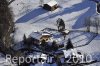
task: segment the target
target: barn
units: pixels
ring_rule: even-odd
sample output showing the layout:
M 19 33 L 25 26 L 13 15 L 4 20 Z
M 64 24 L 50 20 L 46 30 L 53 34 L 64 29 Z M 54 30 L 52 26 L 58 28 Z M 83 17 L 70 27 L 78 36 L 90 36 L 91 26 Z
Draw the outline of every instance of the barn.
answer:
M 46 4 L 44 4 L 43 9 L 50 11 L 53 11 L 57 9 L 58 7 L 58 3 L 54 0 L 51 1 Z

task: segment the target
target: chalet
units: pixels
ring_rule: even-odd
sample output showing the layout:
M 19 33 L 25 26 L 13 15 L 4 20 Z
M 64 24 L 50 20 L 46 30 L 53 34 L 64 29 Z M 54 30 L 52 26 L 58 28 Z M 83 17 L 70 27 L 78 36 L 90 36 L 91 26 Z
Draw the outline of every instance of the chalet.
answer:
M 35 32 L 31 33 L 30 37 L 39 41 L 45 40 L 46 41 L 50 39 L 51 35 L 50 34 L 45 32 L 46 33 L 40 32 Z
M 58 7 L 58 3 L 54 0 L 51 1 L 46 4 L 45 3 L 43 7 L 45 10 L 52 11 L 53 11 L 57 9 Z
M 50 34 L 45 32 L 44 34 L 43 32 L 41 39 L 40 37 L 40 41 L 43 40 L 48 41 L 50 39 L 51 35 Z

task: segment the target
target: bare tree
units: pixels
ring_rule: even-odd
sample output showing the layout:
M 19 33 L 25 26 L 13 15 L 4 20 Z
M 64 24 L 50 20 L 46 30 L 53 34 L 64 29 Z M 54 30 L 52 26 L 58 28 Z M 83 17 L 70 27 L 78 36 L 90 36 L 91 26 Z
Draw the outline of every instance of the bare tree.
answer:
M 16 0 L 10 0 L 8 4 L 9 5 L 14 1 Z
M 93 32 L 98 34 L 99 33 L 99 27 L 100 27 L 99 22 L 100 22 L 100 20 L 99 17 L 96 16 L 96 17 L 88 17 L 85 19 L 85 27 L 86 27 L 86 30 L 87 32 Z M 91 28 L 91 27 L 93 27 Z M 92 29 L 92 28 L 94 28 Z
M 10 35 L 11 34 L 13 30 L 14 24 L 12 16 L 12 13 L 9 7 L 8 6 L 8 2 L 5 0 L 0 0 L 0 16 L 1 14 L 0 19 L 0 38 L 4 44 L 6 48 L 7 47 L 11 47 L 10 46 L 12 43 Z

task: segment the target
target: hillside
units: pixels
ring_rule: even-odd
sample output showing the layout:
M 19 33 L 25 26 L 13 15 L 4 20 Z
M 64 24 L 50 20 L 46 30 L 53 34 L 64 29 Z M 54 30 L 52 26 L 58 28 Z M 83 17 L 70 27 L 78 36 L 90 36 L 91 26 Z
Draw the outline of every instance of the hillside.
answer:
M 14 36 L 14 40 L 15 44 L 19 44 L 23 39 L 24 34 L 25 34 L 27 38 L 28 38 L 31 33 L 34 32 L 42 32 L 40 31 L 46 28 L 56 29 L 57 31 L 57 26 L 56 22 L 58 18 L 62 18 L 64 20 L 65 24 L 65 28 L 70 31 L 71 31 L 70 34 L 67 35 L 65 42 L 67 42 L 67 39 L 70 38 L 71 38 L 73 44 L 76 50 L 79 50 L 84 52 L 82 53 L 91 54 L 89 55 L 93 56 L 93 60 L 95 60 L 100 61 L 100 59 L 97 59 L 97 57 L 100 58 L 100 53 L 99 55 L 100 51 L 99 52 L 100 48 L 100 44 L 99 44 L 100 42 L 99 37 L 100 39 L 100 35 L 98 35 L 92 32 L 83 32 L 86 30 L 85 23 L 85 19 L 91 16 L 93 20 L 96 17 L 100 18 L 100 14 L 99 16 L 96 12 L 96 4 L 93 2 L 89 0 L 55 0 L 58 2 L 59 8 L 54 11 L 49 11 L 45 10 L 41 7 L 40 6 L 39 1 L 41 0 L 15 0 L 14 2 L 9 5 L 9 7 L 11 7 L 14 14 L 15 28 Z M 99 63 L 95 64 L 87 65 L 85 66 L 95 66 L 95 65 L 99 66 Z M 45 3 L 49 2 L 51 0 L 44 0 Z M 54 65 L 56 66 L 55 63 Z M 93 30 L 95 30 L 94 28 Z M 61 37 L 60 39 L 62 39 Z M 38 66 L 38 64 L 36 65 Z M 47 66 L 46 64 L 45 66 Z

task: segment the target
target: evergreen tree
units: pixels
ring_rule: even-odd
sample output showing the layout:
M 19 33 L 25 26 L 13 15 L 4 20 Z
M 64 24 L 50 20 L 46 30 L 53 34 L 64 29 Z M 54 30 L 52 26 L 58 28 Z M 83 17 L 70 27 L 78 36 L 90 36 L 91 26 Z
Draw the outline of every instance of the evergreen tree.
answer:
M 65 30 L 65 25 L 64 21 L 60 18 L 58 18 L 57 23 L 58 31 L 62 32 L 63 31 Z
M 24 33 L 23 40 L 24 44 L 26 44 L 26 35 Z
M 58 46 L 55 40 L 54 42 L 53 40 L 52 45 L 52 49 L 53 51 L 57 51 L 59 47 Z
M 66 50 L 74 48 L 70 39 L 69 38 L 66 46 Z
M 44 40 L 41 41 L 41 46 L 44 51 L 46 48 L 46 41 Z
M 42 40 L 41 42 L 41 46 L 44 47 L 45 47 L 46 43 L 45 40 Z

